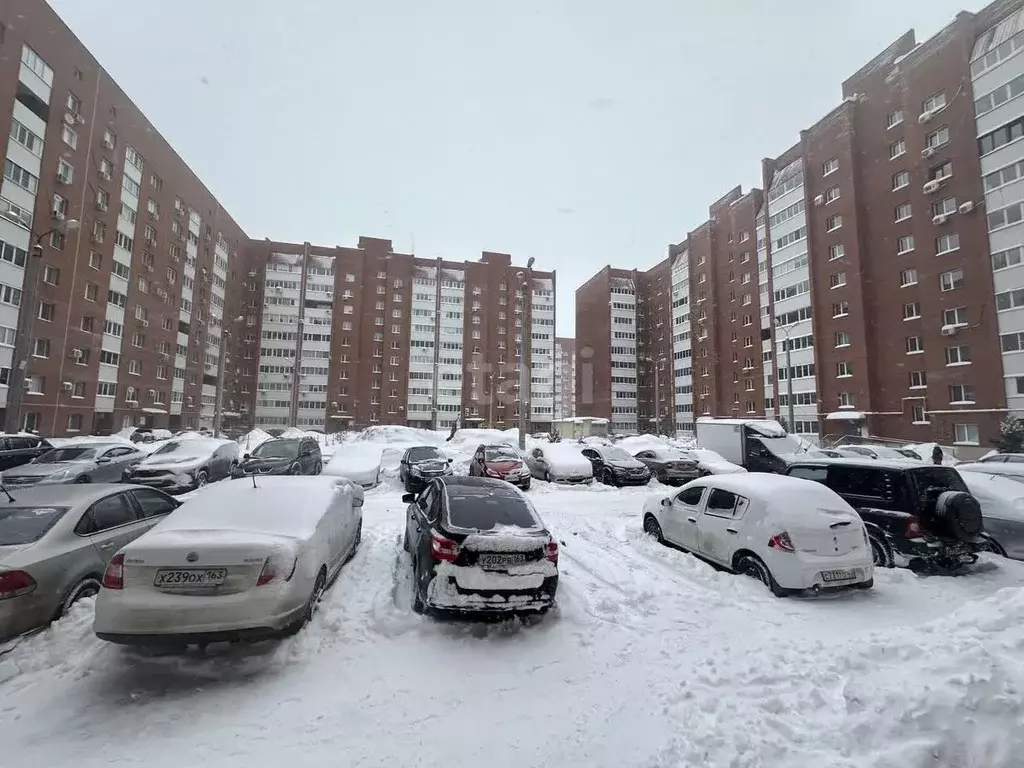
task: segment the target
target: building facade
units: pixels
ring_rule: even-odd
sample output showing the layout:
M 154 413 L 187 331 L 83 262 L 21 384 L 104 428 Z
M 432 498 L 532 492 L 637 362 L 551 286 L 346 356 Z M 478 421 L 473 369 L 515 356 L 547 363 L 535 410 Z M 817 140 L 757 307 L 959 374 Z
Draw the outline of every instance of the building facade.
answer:
M 672 324 L 675 429 L 686 432 L 699 416 L 780 418 L 796 433 L 834 437 L 851 434 L 968 445 L 988 445 L 1008 413 L 1024 414 L 1024 269 L 1024 142 L 1024 55 L 1024 9 L 1020 0 L 1000 0 L 976 14 L 963 12 L 935 36 L 919 45 L 909 31 L 843 83 L 841 104 L 805 131 L 791 149 L 762 163 L 763 189 L 744 194 L 737 188 L 711 206 L 707 222 L 669 249 L 669 259 L 643 273 L 605 267 L 577 293 L 577 335 L 589 328 L 591 345 L 578 347 L 578 364 L 592 364 L 595 396 L 587 414 L 613 418 L 613 427 L 630 432 L 634 425 L 614 421 L 618 402 L 611 383 L 621 363 L 609 353 L 618 311 L 609 291 L 611 275 L 638 285 L 635 302 L 659 320 L 636 318 L 636 352 L 625 350 L 638 372 L 637 428 L 645 428 L 655 398 L 643 367 L 661 338 L 658 321 Z M 649 276 L 671 271 L 672 304 L 667 311 L 656 301 L 658 289 Z M 610 326 L 591 322 L 602 301 L 609 301 Z M 986 269 L 977 267 L 977 253 L 987 254 Z
M 3 180 L 0 189 L 0 402 L 6 404 L 13 357 L 27 269 L 39 273 L 37 306 L 23 308 L 30 313 L 21 426 L 50 434 L 105 432 L 131 425 L 183 428 L 212 425 L 218 390 L 223 394 L 223 412 L 239 413 L 245 379 L 229 361 L 237 348 L 228 335 L 238 333 L 237 315 L 245 237 L 238 225 L 45 2 L 10 0 L 0 10 L 0 127 L 6 137 Z M 27 262 L 39 255 L 38 270 Z
M 554 418 L 558 419 L 574 417 L 576 413 L 575 405 L 576 373 L 575 338 L 555 337 L 555 370 L 554 381 L 555 385 Z

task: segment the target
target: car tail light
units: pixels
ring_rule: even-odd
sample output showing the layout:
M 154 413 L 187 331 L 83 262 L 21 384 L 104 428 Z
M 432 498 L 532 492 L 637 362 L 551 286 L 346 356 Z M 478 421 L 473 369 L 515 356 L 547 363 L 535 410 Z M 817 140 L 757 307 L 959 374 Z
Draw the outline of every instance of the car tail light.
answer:
M 545 557 L 554 564 L 558 564 L 559 552 L 558 544 L 553 538 L 546 544 L 545 551 Z
M 258 587 L 264 585 L 274 582 L 286 581 L 290 580 L 296 568 L 297 562 L 297 558 L 293 559 L 289 565 L 285 560 L 271 556 L 265 561 L 257 582 Z
M 908 538 L 915 538 L 921 536 L 924 532 L 920 518 L 916 516 L 912 516 L 907 521 L 905 531 L 905 536 Z
M 108 564 L 103 576 L 102 585 L 105 589 L 118 590 L 123 589 L 124 585 L 123 579 L 124 575 L 124 553 L 116 553 Z
M 785 552 L 796 552 L 788 532 L 783 531 L 771 537 L 768 543 L 768 547 Z
M 434 559 L 440 561 L 454 562 L 458 556 L 458 543 L 439 534 L 435 533 L 431 537 L 431 554 Z
M 0 572 L 0 599 L 4 599 L 16 597 L 32 592 L 36 588 L 36 583 L 32 576 L 25 571 L 17 570 Z

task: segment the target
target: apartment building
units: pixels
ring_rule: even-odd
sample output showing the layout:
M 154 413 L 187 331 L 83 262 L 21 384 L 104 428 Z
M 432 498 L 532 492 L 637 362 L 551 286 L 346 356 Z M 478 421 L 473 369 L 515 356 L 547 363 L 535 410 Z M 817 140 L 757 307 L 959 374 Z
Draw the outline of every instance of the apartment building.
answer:
M 694 416 L 766 416 L 785 420 L 796 433 L 838 435 L 849 433 L 969 445 L 987 445 L 1008 412 L 1024 412 L 1024 270 L 1019 270 L 1024 244 L 1024 143 L 1024 55 L 1024 8 L 1016 1 L 994 3 L 977 14 L 963 12 L 935 36 L 919 45 L 909 31 L 843 83 L 841 104 L 799 135 L 796 146 L 762 163 L 763 189 L 744 194 L 737 188 L 711 206 L 708 221 L 669 250 L 672 291 L 671 322 L 676 429 L 688 430 Z M 610 362 L 603 323 L 590 330 L 595 397 L 590 414 L 615 417 L 614 399 L 604 367 Z M 642 274 L 608 267 L 587 284 L 580 316 L 593 317 L 611 275 L 629 276 L 633 285 L 648 285 Z M 646 331 L 637 333 L 636 366 L 650 355 L 639 351 L 658 342 L 660 334 L 648 319 Z M 638 411 L 649 410 L 651 400 L 641 372 Z M 637 295 L 638 306 L 650 302 L 658 290 L 645 287 Z M 990 254 L 990 268 L 977 268 L 977 253 Z M 757 291 L 753 290 L 751 253 L 756 254 Z
M 240 413 L 246 381 L 241 368 L 229 364 L 236 347 L 243 267 L 238 260 L 247 240 L 239 226 L 45 2 L 10 0 L 0 8 L 0 128 L 7 137 L 0 197 L 0 403 L 8 399 L 19 314 L 28 269 L 30 280 L 38 272 L 38 299 L 22 326 L 29 341 L 21 426 L 54 435 L 115 431 L 131 424 L 178 428 L 211 426 L 219 391 L 224 413 Z
M 244 356 L 247 372 L 256 369 L 254 425 L 265 428 L 293 425 L 326 431 L 390 424 L 435 428 L 475 424 L 506 428 L 518 425 L 520 378 L 524 361 L 529 376 L 527 429 L 549 431 L 554 416 L 556 383 L 555 274 L 513 265 L 508 254 L 485 252 L 477 262 L 455 262 L 395 252 L 389 240 L 361 237 L 355 248 L 253 241 L 247 249 L 248 292 Z
M 555 371 L 554 380 L 555 388 L 554 419 L 570 418 L 576 415 L 575 406 L 576 372 L 575 338 L 555 337 Z

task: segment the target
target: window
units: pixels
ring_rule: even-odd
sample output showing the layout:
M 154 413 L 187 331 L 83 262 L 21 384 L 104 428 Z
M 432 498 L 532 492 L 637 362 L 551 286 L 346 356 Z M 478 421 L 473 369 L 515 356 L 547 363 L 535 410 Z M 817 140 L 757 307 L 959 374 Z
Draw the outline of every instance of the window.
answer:
M 943 292 L 950 291 L 963 286 L 964 278 L 964 273 L 962 269 L 954 269 L 940 274 L 940 287 Z
M 949 347 L 945 348 L 945 358 L 947 366 L 965 365 L 971 363 L 971 356 L 969 346 L 965 345 Z
M 837 214 L 827 218 L 825 223 L 826 225 L 826 232 L 832 232 L 842 227 L 842 216 Z
M 836 374 L 837 378 L 852 377 L 852 369 L 850 363 L 846 362 L 838 362 L 836 365 Z
M 1024 333 L 1020 332 L 1013 332 L 1011 333 L 1000 335 L 1001 348 L 1003 353 L 1024 351 Z
M 849 315 L 849 303 L 846 301 L 842 301 L 832 305 L 832 315 L 834 318 Z
M 846 347 L 851 345 L 851 337 L 849 333 L 844 331 L 835 332 L 835 347 Z
M 1018 180 L 1024 175 L 1024 161 L 1018 161 L 985 175 L 983 180 L 985 191 L 990 191 L 1006 185 Z
M 898 222 L 908 219 L 912 216 L 912 209 L 910 203 L 905 203 L 895 207 L 895 221 Z
M 951 161 L 947 161 L 940 165 L 929 170 L 928 176 L 929 180 L 941 181 L 952 177 L 953 173 L 953 166 Z
M 948 309 L 943 311 L 943 324 L 946 326 L 968 326 L 967 307 L 957 307 L 959 308 Z
M 840 271 L 830 275 L 830 288 L 834 289 L 835 288 L 841 287 L 846 285 L 846 277 L 845 272 Z
M 925 147 L 935 149 L 949 142 L 949 130 L 947 126 L 944 126 L 935 131 L 930 133 L 925 136 Z
M 126 147 L 126 161 L 141 171 L 144 165 L 144 161 L 142 156 L 130 145 Z
M 906 153 L 906 140 L 902 138 L 890 144 L 889 151 L 889 155 L 890 159 L 894 159 Z
M 906 340 L 906 348 L 907 354 L 914 354 L 923 353 L 923 344 L 920 336 L 909 336 Z
M 1018 223 L 1024 218 L 1022 211 L 1024 204 L 1017 202 L 1009 206 L 989 212 L 987 217 L 988 229 L 991 231 Z
M 49 322 L 53 321 L 55 313 L 55 305 L 51 303 L 39 301 L 37 318 L 41 320 Z
M 979 430 L 977 424 L 955 424 L 955 440 L 957 444 L 980 445 Z
M 909 374 L 909 387 L 912 389 L 926 388 L 927 384 L 925 371 L 911 371 Z
M 898 238 L 898 246 L 897 255 L 903 255 L 914 250 L 915 246 L 915 240 L 913 235 L 909 235 Z
M 44 283 L 55 286 L 59 284 L 60 270 L 57 268 L 46 264 L 43 269 L 42 278 Z
M 840 189 L 838 186 L 834 186 L 826 191 L 824 196 L 826 204 L 830 203 L 840 198 Z
M 887 129 L 890 129 L 902 123 L 903 121 L 903 113 L 902 109 L 896 109 L 888 114 L 887 119 Z
M 16 120 L 12 120 L 10 137 L 16 142 L 20 144 L 33 154 L 41 157 L 43 149 L 43 143 L 42 139 L 26 127 Z
M 926 424 L 928 423 L 923 405 L 914 405 L 912 408 L 912 423 L 917 424 Z
M 893 175 L 892 180 L 892 190 L 894 191 L 900 189 L 909 185 L 910 181 L 910 176 L 908 171 L 900 171 Z
M 30 394 L 45 394 L 45 377 L 40 375 L 32 375 L 25 378 L 26 386 L 26 391 Z
M 79 413 L 74 413 L 69 415 L 67 425 L 67 431 L 79 431 L 82 429 L 83 419 L 83 414 Z
M 952 234 L 940 236 L 936 240 L 936 255 L 940 255 L 954 251 L 959 249 L 960 245 L 959 240 L 959 234 Z
M 91 252 L 89 259 L 89 266 L 94 269 L 99 270 L 102 265 L 102 255 L 96 252 Z
M 351 273 L 347 273 L 346 275 L 345 273 L 345 282 L 354 283 L 355 281 L 355 275 Z
M 71 127 L 66 124 L 63 124 L 61 133 L 63 142 L 73 149 L 77 149 L 78 135 Z
M 901 271 L 900 276 L 900 286 L 904 287 L 916 285 L 918 281 L 917 269 L 911 268 Z
M 949 197 L 932 204 L 932 212 L 933 216 L 949 216 L 956 212 L 957 206 L 955 197 Z
M 74 169 L 72 165 L 62 158 L 58 158 L 57 170 L 57 174 L 60 181 L 65 184 L 71 184 L 73 180 Z
M 959 403 L 971 404 L 975 402 L 974 386 L 970 385 L 949 385 L 950 404 L 961 404 Z
M 829 260 L 835 260 L 844 257 L 845 253 L 845 249 L 843 244 L 836 244 L 829 247 Z
M 946 105 L 946 96 L 944 92 L 939 92 L 934 94 L 924 101 L 922 107 L 922 112 L 929 112 L 933 113 L 943 109 Z
M 906 320 L 916 319 L 920 318 L 920 307 L 918 302 L 916 301 L 904 304 L 903 311 L 903 319 Z
M 128 373 L 132 375 L 141 375 L 141 362 L 137 360 L 129 360 Z
M 5 160 L 4 167 L 4 177 L 13 183 L 23 188 L 32 194 L 36 193 L 38 186 L 38 178 L 20 166 L 9 160 Z
M 51 344 L 49 339 L 33 339 L 32 355 L 35 357 L 44 358 L 50 358 L 50 352 Z
M 842 392 L 839 396 L 839 408 L 853 408 L 855 404 L 854 400 L 854 396 L 850 393 L 846 392 Z
M 823 176 L 826 176 L 838 170 L 838 158 L 831 158 L 823 163 Z

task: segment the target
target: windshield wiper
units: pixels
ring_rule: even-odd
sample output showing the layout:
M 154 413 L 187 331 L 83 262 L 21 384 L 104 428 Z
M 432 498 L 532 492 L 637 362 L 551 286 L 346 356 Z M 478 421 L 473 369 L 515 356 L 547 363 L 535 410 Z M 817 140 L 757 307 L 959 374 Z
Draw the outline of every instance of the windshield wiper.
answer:
M 0 492 L 3 492 L 11 503 L 16 503 L 16 499 L 11 495 L 4 485 L 0 481 Z

